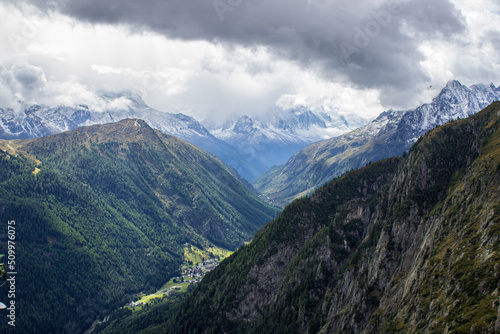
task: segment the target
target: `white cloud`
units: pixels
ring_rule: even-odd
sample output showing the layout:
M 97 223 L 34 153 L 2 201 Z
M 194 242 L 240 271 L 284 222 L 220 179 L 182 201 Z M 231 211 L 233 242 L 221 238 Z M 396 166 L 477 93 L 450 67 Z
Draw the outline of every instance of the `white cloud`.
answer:
M 352 114 L 365 119 L 369 119 L 378 115 L 384 107 L 379 104 L 379 91 L 372 89 L 357 89 L 352 87 L 347 83 L 323 83 L 320 87 L 316 87 L 316 94 L 312 90 L 304 94 L 283 94 L 275 104 L 282 109 L 288 109 L 303 106 L 313 109 L 317 108 L 328 111 L 328 110 L 343 115 L 347 115 Z M 328 87 L 328 90 L 321 90 L 322 87 Z M 313 85 L 309 85 L 310 90 Z
M 49 82 L 40 101 L 42 103 L 51 106 L 65 105 L 68 106 L 75 106 L 81 104 L 85 104 L 97 111 L 101 111 L 103 108 L 99 95 L 94 91 L 86 86 L 70 78 L 68 81 L 62 82 Z
M 132 101 L 129 99 L 123 96 L 122 96 L 112 100 L 107 106 L 107 109 L 112 110 L 123 110 L 128 108 L 132 105 Z

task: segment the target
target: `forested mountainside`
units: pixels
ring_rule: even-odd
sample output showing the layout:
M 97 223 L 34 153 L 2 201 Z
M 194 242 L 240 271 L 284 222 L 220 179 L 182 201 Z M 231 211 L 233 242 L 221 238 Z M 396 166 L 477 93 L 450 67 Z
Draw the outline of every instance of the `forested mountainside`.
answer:
M 500 100 L 500 89 L 494 86 L 474 85 L 468 87 L 457 81 L 450 81 L 447 85 L 431 103 L 425 104 L 413 110 L 403 111 L 388 111 L 383 113 L 375 120 L 369 124 L 346 134 L 310 145 L 293 156 L 286 164 L 272 169 L 251 183 L 256 189 L 267 196 L 275 205 L 283 207 L 294 199 L 310 193 L 320 186 L 347 171 L 365 166 L 367 163 L 394 156 L 398 156 L 409 149 L 421 135 L 436 127 L 458 118 L 465 118 L 474 114 L 495 101 Z
M 402 157 L 383 160 L 346 174 L 326 184 L 310 196 L 294 201 L 274 220 L 257 233 L 253 241 L 224 261 L 199 284 L 194 291 L 177 309 L 160 315 L 148 314 L 156 322 L 136 320 L 130 324 L 135 332 L 182 333 L 492 333 L 500 331 L 500 135 L 500 102 L 469 118 L 452 122 L 435 129 L 423 137 Z
M 84 127 L 68 132 L 36 139 L 9 141 L 0 141 L 0 212 L 3 221 L 15 221 L 17 277 L 16 284 L 17 330 L 26 333 L 80 333 L 89 328 L 96 316 L 125 304 L 132 294 L 157 288 L 178 272 L 183 261 L 184 249 L 192 245 L 202 249 L 216 247 L 233 250 L 252 238 L 255 232 L 272 218 L 276 211 L 255 196 L 231 174 L 229 168 L 212 155 L 184 141 L 154 130 L 141 120 L 124 120 L 117 123 Z M 1 224 L 2 244 L 6 244 L 7 224 Z M 2 288 L 0 292 L 0 301 L 7 301 L 7 290 Z

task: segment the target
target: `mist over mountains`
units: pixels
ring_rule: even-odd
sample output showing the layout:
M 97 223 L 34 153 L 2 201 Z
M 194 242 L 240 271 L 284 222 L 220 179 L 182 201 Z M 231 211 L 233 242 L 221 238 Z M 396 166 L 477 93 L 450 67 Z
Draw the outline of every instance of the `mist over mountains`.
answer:
M 488 86 L 480 84 L 467 87 L 456 81 L 451 81 L 432 102 L 408 111 L 385 111 L 369 124 L 363 118 L 322 107 L 302 107 L 276 108 L 262 116 L 245 116 L 219 123 L 206 119 L 201 123 L 192 117 L 179 113 L 164 112 L 149 107 L 140 97 L 121 94 L 108 94 L 101 96 L 104 107 L 100 110 L 92 109 L 85 105 L 74 107 L 65 106 L 51 107 L 40 105 L 25 105 L 18 111 L 0 108 L 0 139 L 20 139 L 41 137 L 94 124 L 105 124 L 129 118 L 139 118 L 145 120 L 150 126 L 163 132 L 181 138 L 214 154 L 238 172 L 242 178 L 253 183 L 255 187 L 278 205 L 284 205 L 295 197 L 305 193 L 347 170 L 360 167 L 369 162 L 394 155 L 399 155 L 411 145 L 420 136 L 436 126 L 458 117 L 466 117 L 478 111 L 499 98 L 499 89 L 492 84 Z M 321 156 L 327 160 L 317 173 L 309 173 L 314 164 L 308 162 Z M 303 170 L 303 174 L 289 191 L 287 183 L 296 178 L 297 169 Z M 365 154 L 366 145 L 370 146 L 369 152 Z
M 344 115 L 335 111 L 316 108 L 297 107 L 283 110 L 274 110 L 265 116 L 255 117 L 244 116 L 232 121 L 225 122 L 220 126 L 207 125 L 207 127 L 214 136 L 238 148 L 238 150 L 265 167 L 265 171 L 259 171 L 263 173 L 273 166 L 284 163 L 294 154 L 301 149 L 314 142 L 333 137 L 348 132 L 365 124 L 367 121 L 355 115 Z

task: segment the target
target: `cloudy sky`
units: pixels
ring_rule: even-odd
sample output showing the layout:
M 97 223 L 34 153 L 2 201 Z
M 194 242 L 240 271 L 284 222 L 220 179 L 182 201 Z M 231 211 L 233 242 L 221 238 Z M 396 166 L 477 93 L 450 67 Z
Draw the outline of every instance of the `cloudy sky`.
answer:
M 407 109 L 430 101 L 449 80 L 456 79 L 465 84 L 480 83 L 500 85 L 500 3 L 495 0 L 179 0 L 0 0 L 0 107 L 15 107 L 18 100 L 53 105 L 87 104 L 98 109 L 102 93 L 127 92 L 141 95 L 148 104 L 159 110 L 184 112 L 200 119 L 221 119 L 242 114 L 264 114 L 276 107 L 286 108 L 298 105 L 319 106 L 372 119 L 386 109 Z

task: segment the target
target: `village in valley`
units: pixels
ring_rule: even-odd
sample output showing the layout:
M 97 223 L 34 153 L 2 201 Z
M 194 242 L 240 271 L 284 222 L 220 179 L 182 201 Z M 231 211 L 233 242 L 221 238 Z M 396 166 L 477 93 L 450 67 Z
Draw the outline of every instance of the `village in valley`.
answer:
M 195 266 L 184 269 L 182 275 L 182 280 L 187 279 L 191 279 L 191 283 L 196 283 L 200 282 L 203 277 L 204 277 L 206 273 L 214 269 L 219 263 L 219 258 L 212 258 L 204 260 L 200 263 Z
M 199 283 L 205 275 L 216 267 L 223 258 L 214 257 L 214 258 L 203 259 L 200 263 L 194 264 L 190 261 L 186 262 L 183 266 L 181 276 L 172 278 L 168 282 L 164 284 L 162 288 L 154 294 L 148 295 L 141 294 L 141 298 L 138 300 L 130 303 L 126 306 L 132 309 L 141 308 L 152 302 L 166 298 L 175 293 L 187 291 L 188 287 L 192 284 Z

